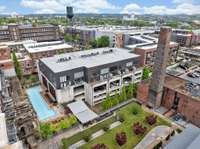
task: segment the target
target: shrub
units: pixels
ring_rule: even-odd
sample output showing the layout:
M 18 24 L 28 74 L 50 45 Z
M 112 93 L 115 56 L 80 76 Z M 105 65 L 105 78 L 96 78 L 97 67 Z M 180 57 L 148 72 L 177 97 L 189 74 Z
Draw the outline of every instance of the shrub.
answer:
M 40 127 L 40 133 L 42 137 L 42 138 L 47 139 L 52 137 L 53 133 L 50 125 L 48 124 L 41 124 Z
M 179 128 L 176 129 L 177 133 L 181 133 L 183 131 Z
M 119 114 L 117 118 L 117 120 L 121 121 L 119 122 L 124 122 L 125 120 L 124 115 L 123 114 Z
M 91 141 L 90 140 L 90 136 L 89 135 L 85 135 L 84 137 L 83 135 L 83 140 L 87 142 Z
M 139 105 L 135 105 L 134 107 L 133 105 L 132 111 L 133 115 L 137 115 L 138 114 L 140 110 L 138 106 Z
M 103 129 L 105 132 L 109 130 L 109 127 L 108 126 L 104 126 Z
M 121 146 L 125 144 L 127 140 L 126 133 L 124 132 L 119 132 L 121 133 L 117 133 L 116 136 L 116 140 L 119 146 L 120 145 Z
M 146 117 L 146 122 L 150 125 L 151 125 L 155 124 L 157 120 L 157 116 L 155 115 L 151 115 Z
M 103 144 L 96 144 L 96 145 L 91 148 L 93 149 L 109 149 L 106 145 L 102 143 Z
M 142 124 L 141 125 L 138 121 L 137 123 L 134 123 L 133 126 L 133 131 L 136 135 L 143 134 L 145 133 L 146 129 L 146 127 L 143 127 Z

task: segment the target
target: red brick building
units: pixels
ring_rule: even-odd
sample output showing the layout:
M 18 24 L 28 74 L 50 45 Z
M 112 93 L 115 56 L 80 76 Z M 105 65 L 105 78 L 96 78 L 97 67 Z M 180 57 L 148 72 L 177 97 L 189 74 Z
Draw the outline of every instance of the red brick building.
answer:
M 143 66 L 153 66 L 155 57 L 155 55 L 157 48 L 157 44 L 152 44 L 150 45 L 146 45 L 138 47 L 136 47 L 134 53 L 138 54 L 139 56 L 140 54 L 140 65 Z M 177 58 L 176 57 L 178 52 L 179 46 L 178 44 L 174 42 L 170 42 L 170 56 L 172 61 Z
M 173 109 L 174 110 L 178 113 L 180 113 L 187 118 L 186 119 L 186 120 L 200 127 L 200 97 L 198 96 L 193 96 L 190 92 L 186 91 L 184 87 L 188 83 L 186 80 L 172 76 L 166 76 L 165 81 L 164 89 L 162 99 L 162 106 L 163 106 L 169 110 Z M 148 101 L 148 95 L 149 87 L 148 82 L 143 82 L 138 86 L 137 99 L 141 100 L 143 102 L 147 103 Z
M 0 46 L 0 67 L 4 72 L 5 76 L 10 77 L 15 76 L 14 64 L 11 58 L 11 49 L 7 46 Z

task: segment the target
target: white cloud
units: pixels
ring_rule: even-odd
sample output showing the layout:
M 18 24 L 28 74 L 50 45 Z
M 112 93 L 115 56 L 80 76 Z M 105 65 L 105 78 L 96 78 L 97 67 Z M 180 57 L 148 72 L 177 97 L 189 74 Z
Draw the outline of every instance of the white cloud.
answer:
M 177 4 L 186 3 L 192 4 L 194 1 L 195 0 L 172 0 L 172 2 Z
M 183 4 L 178 4 L 175 8 L 171 8 L 164 6 L 157 5 L 150 7 L 140 7 L 140 6 L 133 8 L 135 7 L 130 7 L 134 5 L 132 4 L 126 5 L 122 11 L 122 13 L 126 12 L 127 13 L 132 13 L 137 12 L 135 13 L 150 14 L 162 15 L 165 14 L 169 15 L 180 14 L 185 14 L 189 15 L 196 14 L 200 14 L 200 5 L 195 5 L 191 3 L 181 3 Z
M 5 6 L 1 6 L 0 4 L 0 14 L 5 14 L 6 12 L 6 7 Z
M 70 5 L 74 7 L 76 12 L 85 12 L 96 13 L 100 11 L 98 10 L 105 9 L 117 9 L 117 7 L 110 3 L 106 0 L 45 0 L 41 1 L 33 0 L 22 0 L 20 4 L 24 7 L 33 9 L 36 13 L 64 13 L 65 11 L 65 7 Z
M 134 14 L 139 13 L 136 11 L 138 11 L 142 8 L 137 4 L 133 3 L 126 5 L 123 9 L 121 13 L 136 13 Z

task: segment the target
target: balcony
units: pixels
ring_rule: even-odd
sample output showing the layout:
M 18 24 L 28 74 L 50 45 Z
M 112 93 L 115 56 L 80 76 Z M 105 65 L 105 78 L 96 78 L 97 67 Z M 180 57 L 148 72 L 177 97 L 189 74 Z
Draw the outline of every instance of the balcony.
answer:
M 86 94 L 82 93 L 78 95 L 75 95 L 74 98 L 76 100 L 81 100 L 85 99 L 85 95 Z
M 75 86 L 74 89 L 74 94 L 75 96 L 81 94 L 85 92 L 85 90 L 84 85 L 77 85 L 79 86 Z
M 106 93 L 104 93 L 94 96 L 94 100 L 93 100 L 95 104 L 102 102 L 106 97 Z
M 105 84 L 102 85 L 94 88 L 94 96 L 97 95 L 102 94 L 107 92 L 107 85 Z
M 120 88 L 120 80 L 116 80 L 112 82 L 110 82 L 109 86 L 110 86 L 109 90 L 112 91 Z
M 132 83 L 132 76 L 128 76 L 123 78 L 123 84 L 125 85 L 129 85 L 127 84 Z

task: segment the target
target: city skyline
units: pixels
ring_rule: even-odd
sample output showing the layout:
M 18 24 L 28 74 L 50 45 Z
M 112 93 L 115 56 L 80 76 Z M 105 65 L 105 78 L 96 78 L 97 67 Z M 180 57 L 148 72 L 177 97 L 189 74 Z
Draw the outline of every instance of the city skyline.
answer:
M 171 1 L 163 0 L 150 0 L 152 1 L 144 0 L 139 1 L 133 0 L 95 0 L 97 1 L 91 0 L 36 0 L 14 0 L 10 1 L 2 0 L 0 2 L 0 14 L 27 14 L 58 13 L 65 13 L 65 6 L 70 5 L 74 7 L 75 9 L 75 13 L 123 13 L 146 14 L 152 14 L 165 15 L 186 14 L 190 15 L 195 14 L 200 14 L 200 0 L 169 0 Z

